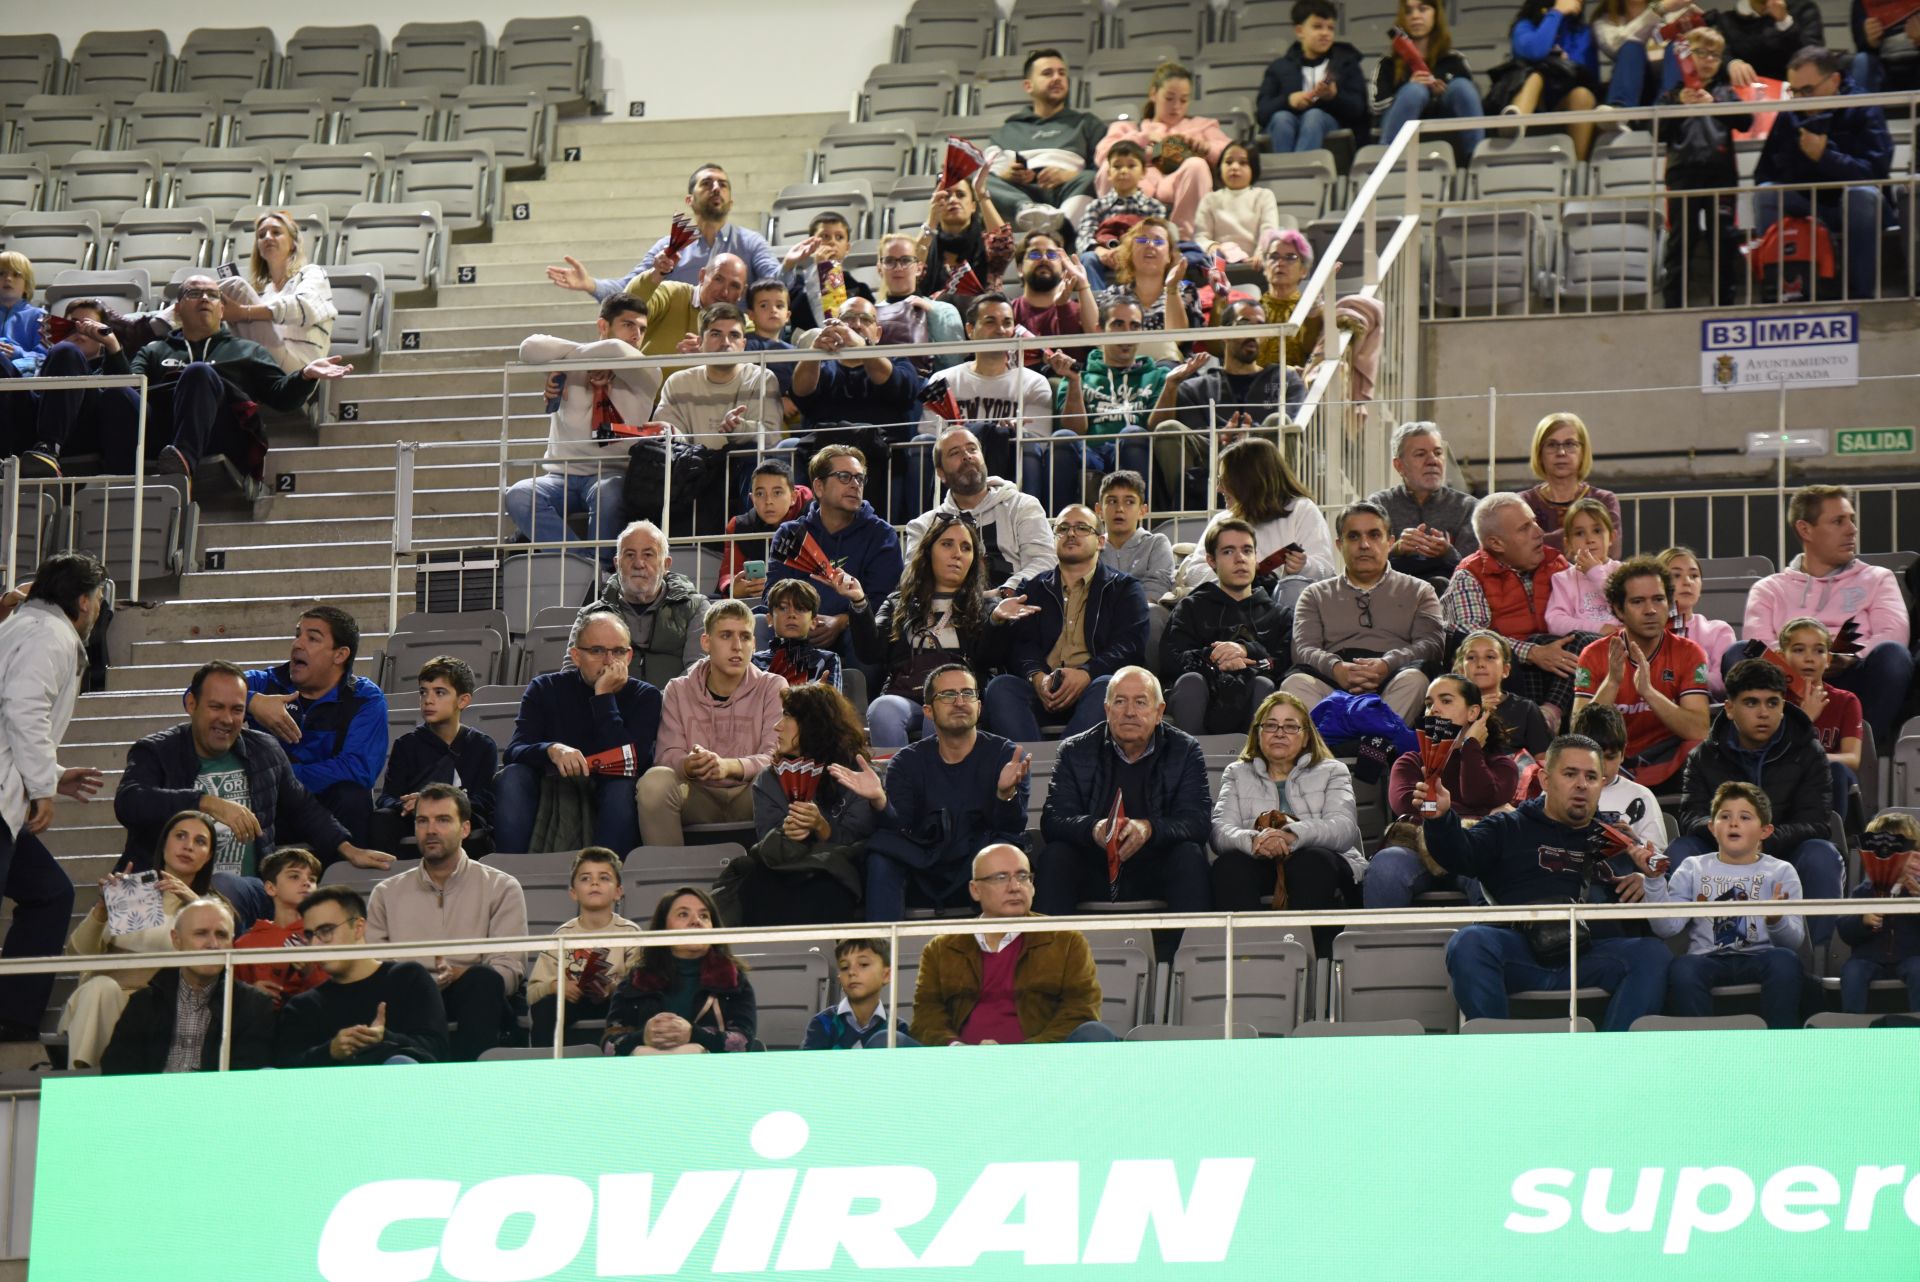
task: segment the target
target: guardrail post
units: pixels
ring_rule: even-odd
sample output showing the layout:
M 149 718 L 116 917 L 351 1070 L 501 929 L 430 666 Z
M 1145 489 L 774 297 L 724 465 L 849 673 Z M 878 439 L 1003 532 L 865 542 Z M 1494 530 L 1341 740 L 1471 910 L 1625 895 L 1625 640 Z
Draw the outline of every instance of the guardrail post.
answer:
M 145 476 L 145 444 L 147 431 L 148 401 L 146 380 L 142 377 L 139 385 L 134 463 L 133 524 L 131 537 L 129 600 L 138 600 L 141 586 L 141 570 Z
M 556 967 L 555 1008 L 555 1020 L 552 1046 L 554 1059 L 564 1058 L 564 1042 L 567 1023 L 566 1004 L 566 990 L 568 979 L 568 950 L 561 937 L 556 937 L 555 953 Z
M 229 950 L 223 956 L 222 1008 L 221 1021 L 222 1034 L 218 1062 L 218 1071 L 225 1072 L 230 1070 L 233 1039 L 233 998 L 236 979 L 233 952 Z
M 1577 909 L 1570 904 L 1568 911 L 1569 946 L 1569 978 L 1568 982 L 1569 1000 L 1569 1032 L 1578 1032 L 1578 990 L 1579 986 L 1578 959 L 1578 940 L 1579 922 Z
M 19 473 L 20 459 L 15 456 L 0 457 L 0 504 L 4 504 L 4 511 L 0 513 L 0 520 L 5 523 L 0 529 L 0 546 L 4 547 L 5 560 L 4 567 L 0 567 L 0 580 L 8 589 L 14 586 L 18 551 L 20 480 Z
M 1223 1037 L 1228 1040 L 1232 1039 L 1235 1013 L 1234 1000 L 1235 985 L 1234 944 L 1235 918 L 1230 915 L 1226 921 L 1224 931 L 1224 946 L 1225 958 L 1224 967 L 1225 997 L 1223 1005 L 1224 1017 Z
M 416 442 L 402 441 L 396 444 L 394 511 L 390 565 L 388 628 L 389 636 L 397 628 L 398 608 L 399 559 L 403 555 L 411 556 L 414 549 L 412 531 L 415 462 L 419 446 Z

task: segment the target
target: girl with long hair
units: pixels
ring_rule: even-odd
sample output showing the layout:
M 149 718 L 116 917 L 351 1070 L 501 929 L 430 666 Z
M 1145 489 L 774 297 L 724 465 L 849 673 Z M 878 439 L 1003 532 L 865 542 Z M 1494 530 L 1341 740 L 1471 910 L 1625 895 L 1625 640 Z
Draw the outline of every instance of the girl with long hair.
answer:
M 991 200 L 983 197 L 982 188 L 987 172 L 983 167 L 972 180 L 937 189 L 930 200 L 927 222 L 920 230 L 915 251 L 922 261 L 921 277 L 914 293 L 931 298 L 946 291 L 951 274 L 963 265 L 971 266 L 978 281 L 978 292 L 997 290 L 1015 251 L 1013 228 L 1004 222 Z
M 1110 193 L 1104 163 L 1107 152 L 1117 141 L 1135 141 L 1150 157 L 1139 192 L 1162 203 L 1183 236 L 1192 237 L 1198 207 L 1213 187 L 1212 165 L 1223 153 L 1230 141 L 1217 119 L 1187 115 L 1193 96 L 1193 74 L 1178 61 L 1166 61 L 1152 73 L 1139 120 L 1116 120 L 1096 147 L 1095 158 L 1100 170 L 1095 189 L 1102 197 Z
M 1454 48 L 1443 0 L 1399 0 L 1393 24 L 1407 36 L 1427 68 L 1417 72 L 1392 44 L 1381 58 L 1376 71 L 1374 111 L 1381 121 L 1378 137 L 1384 143 L 1390 142 L 1406 124 L 1418 119 L 1479 117 L 1485 112 L 1468 60 Z M 1485 135 L 1481 129 L 1444 134 L 1452 144 L 1461 165 L 1466 164 Z
M 1292 576 L 1309 581 L 1330 577 L 1337 572 L 1338 563 L 1325 517 L 1293 472 L 1280 448 L 1263 436 L 1237 442 L 1220 453 L 1216 484 L 1227 500 L 1226 514 L 1246 521 L 1255 528 L 1260 580 Z M 1202 551 L 1197 550 L 1182 564 L 1182 578 L 1189 588 L 1215 579 Z

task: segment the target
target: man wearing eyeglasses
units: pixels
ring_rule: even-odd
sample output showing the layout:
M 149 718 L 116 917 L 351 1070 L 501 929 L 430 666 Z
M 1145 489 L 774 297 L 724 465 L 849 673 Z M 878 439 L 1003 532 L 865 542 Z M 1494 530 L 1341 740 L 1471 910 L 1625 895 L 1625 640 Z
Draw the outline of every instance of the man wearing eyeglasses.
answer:
M 700 282 L 723 256 L 739 261 L 743 287 L 749 265 L 753 280 L 780 277 L 780 263 L 763 237 L 751 230 L 728 222 L 733 205 L 733 190 L 729 174 L 718 164 L 703 163 L 689 176 L 685 203 L 697 230 L 696 239 L 677 255 L 668 253 L 668 238 L 663 236 L 652 245 L 636 268 L 621 279 L 595 279 L 574 256 L 563 257 L 564 266 L 550 266 L 545 271 L 550 282 L 560 288 L 588 293 L 600 301 L 631 288 L 637 277 L 656 269 L 660 279 L 691 285 Z
M 968 891 L 980 907 L 979 929 L 972 933 L 935 936 L 922 952 L 916 986 L 912 1037 L 923 1046 L 944 1046 L 1103 1042 L 1116 1041 L 1114 1032 L 1098 1021 L 1103 996 L 1086 938 L 1075 930 L 1011 932 L 992 929 L 997 922 L 1031 918 L 1036 879 L 1023 850 L 1012 844 L 994 844 L 980 850 L 972 862 Z
M 533 678 L 523 695 L 513 735 L 495 783 L 496 846 L 501 852 L 529 852 L 543 795 L 561 796 L 562 780 L 573 780 L 588 793 L 594 817 L 590 843 L 625 852 L 641 844 L 633 781 L 652 761 L 662 713 L 662 691 L 629 675 L 633 649 L 628 628 L 619 614 L 603 607 L 585 610 L 574 620 L 568 654 L 571 666 Z M 588 757 L 630 749 L 625 773 L 602 774 L 590 767 Z
M 903 555 L 909 558 L 934 521 L 945 515 L 970 517 L 977 539 L 976 553 L 985 557 L 987 591 L 1009 595 L 1020 580 L 1054 567 L 1057 563 L 1050 521 L 1041 502 L 1008 480 L 987 474 L 984 451 L 977 434 L 966 428 L 956 428 L 941 435 L 934 454 L 936 472 L 946 491 L 940 503 L 908 522 L 902 537 Z
M 979 730 L 980 696 L 978 677 L 962 664 L 944 664 L 928 674 L 923 687 L 923 716 L 935 732 L 896 752 L 883 779 L 864 760 L 857 770 L 834 766 L 834 778 L 874 807 L 877 829 L 868 842 L 866 908 L 868 921 L 900 921 L 908 906 L 941 909 L 964 905 L 967 863 L 984 844 L 1020 841 L 1025 828 L 1031 755 L 1005 738 Z
M 440 991 L 429 971 L 417 961 L 382 961 L 370 955 L 319 962 L 329 981 L 289 1000 L 281 1011 L 274 1046 L 274 1063 L 282 1068 L 401 1063 L 434 1063 L 448 1058 L 447 1019 Z M 365 944 L 368 907 L 361 893 L 346 885 L 330 885 L 316 890 L 300 904 L 306 943 L 320 948 Z
M 1886 204 L 1881 188 L 1870 183 L 1890 175 L 1893 145 L 1884 114 L 1879 107 L 1815 107 L 1811 100 L 1846 97 L 1860 91 L 1843 69 L 1843 56 L 1816 45 L 1795 52 L 1786 69 L 1789 92 L 1802 107 L 1777 115 L 1756 167 L 1755 217 L 1762 235 L 1784 216 L 1814 216 L 1840 240 L 1835 249 L 1845 268 L 1848 297 L 1855 299 L 1876 297 L 1879 279 L 1878 250 Z M 1775 191 L 1766 189 L 1814 183 L 1848 183 L 1844 188 Z
M 897 588 L 904 564 L 896 531 L 867 501 L 868 469 L 865 453 L 855 447 L 829 444 L 816 451 L 809 464 L 809 478 L 816 499 L 803 517 L 783 524 L 773 537 L 770 548 L 809 535 L 828 560 L 863 586 L 866 599 L 883 602 Z M 878 667 L 859 663 L 847 632 L 850 601 L 829 579 L 813 578 L 822 598 L 810 643 L 837 651 L 844 661 L 866 670 L 870 688 L 877 688 Z M 812 576 L 778 559 L 768 566 L 768 587 L 784 579 Z
M 1262 339 L 1251 337 L 1227 339 L 1222 345 L 1223 361 L 1216 361 L 1204 348 L 1168 372 L 1148 421 L 1151 429 L 1174 423 L 1195 433 L 1221 428 L 1221 447 L 1231 444 L 1276 415 L 1291 419 L 1305 399 L 1304 383 L 1298 371 L 1286 365 L 1264 365 L 1258 360 Z M 1155 461 L 1168 494 L 1185 493 L 1192 507 L 1211 503 L 1212 479 L 1206 472 L 1206 437 L 1167 432 L 1155 437 Z M 1238 299 L 1229 304 L 1222 325 L 1238 327 L 1269 323 L 1260 305 L 1252 300 Z
M 145 987 L 131 993 L 100 1059 L 102 1075 L 218 1071 L 223 1032 L 224 966 L 217 957 L 203 964 L 159 969 Z M 275 1015 L 272 997 L 242 982 L 233 989 L 231 1070 L 262 1069 L 270 1065 Z M 175 952 L 220 951 L 233 947 L 233 921 L 227 905 L 219 899 L 197 899 L 180 908 L 169 931 Z

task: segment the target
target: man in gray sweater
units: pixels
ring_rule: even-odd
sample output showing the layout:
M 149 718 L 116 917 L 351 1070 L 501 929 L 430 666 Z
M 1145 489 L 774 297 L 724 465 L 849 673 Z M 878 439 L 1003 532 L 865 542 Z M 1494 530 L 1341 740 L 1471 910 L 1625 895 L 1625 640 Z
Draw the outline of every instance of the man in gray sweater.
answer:
M 1394 539 L 1389 556 L 1391 568 L 1426 580 L 1449 579 L 1463 557 L 1479 549 L 1472 522 L 1475 497 L 1446 484 L 1446 445 L 1438 425 L 1429 421 L 1412 421 L 1398 426 L 1391 440 L 1392 465 L 1402 478 L 1402 484 L 1375 492 L 1366 501 L 1385 510 Z
M 1281 684 L 1310 708 L 1337 689 L 1355 694 L 1377 693 L 1409 725 L 1416 721 L 1428 680 L 1426 667 L 1439 664 L 1444 648 L 1444 624 L 1437 595 L 1429 583 L 1388 567 L 1387 550 L 1391 539 L 1386 513 L 1375 504 L 1362 502 L 1346 507 L 1336 526 L 1345 569 L 1341 575 L 1311 583 L 1294 607 L 1292 649 L 1295 668 Z

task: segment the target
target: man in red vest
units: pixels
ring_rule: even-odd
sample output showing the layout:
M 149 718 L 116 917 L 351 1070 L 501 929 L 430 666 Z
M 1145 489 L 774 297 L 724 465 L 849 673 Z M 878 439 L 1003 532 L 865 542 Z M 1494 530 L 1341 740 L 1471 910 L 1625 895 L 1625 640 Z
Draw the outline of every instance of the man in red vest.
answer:
M 1557 638 L 1548 633 L 1545 620 L 1552 576 L 1569 564 L 1559 551 L 1545 546 L 1543 532 L 1525 502 L 1515 493 L 1494 493 L 1478 501 L 1471 518 L 1480 549 L 1462 560 L 1451 579 L 1444 603 L 1446 625 L 1452 642 L 1476 629 L 1491 628 L 1509 638 L 1516 663 L 1510 680 L 1515 692 L 1536 702 L 1555 733 L 1565 719 L 1573 697 L 1572 679 L 1583 640 L 1579 633 Z

